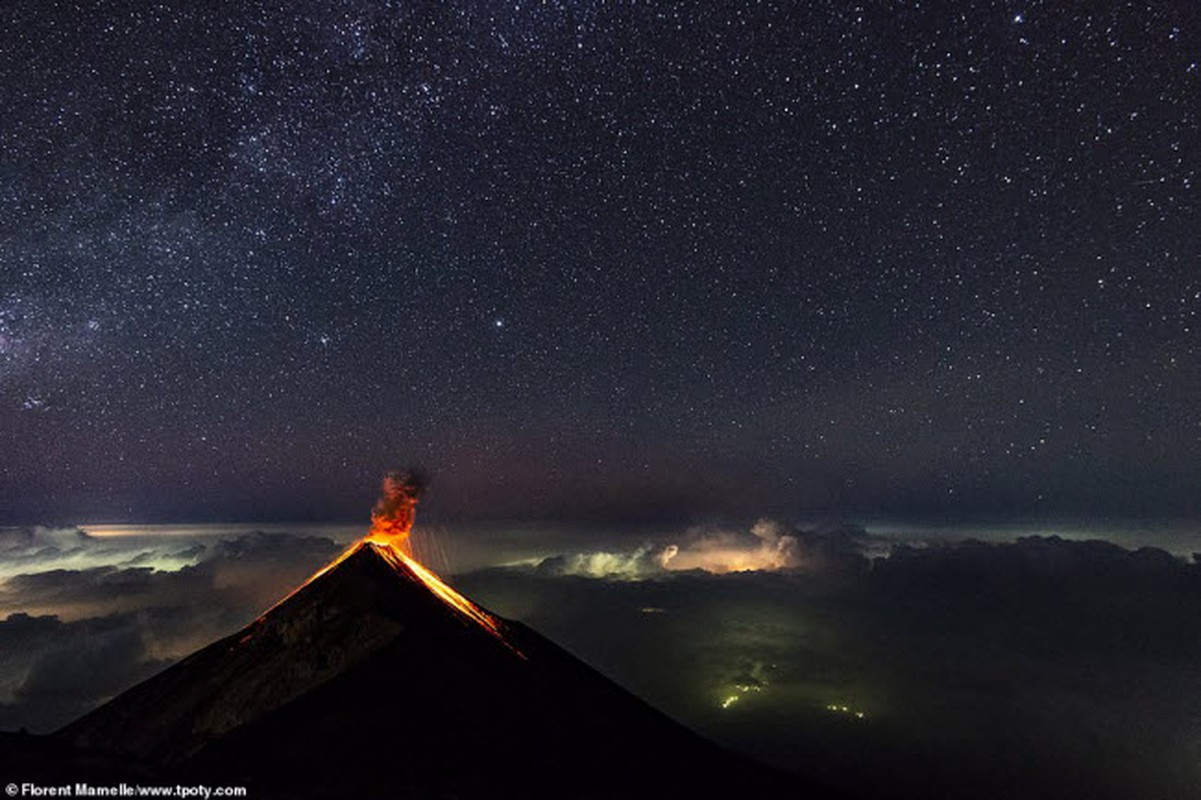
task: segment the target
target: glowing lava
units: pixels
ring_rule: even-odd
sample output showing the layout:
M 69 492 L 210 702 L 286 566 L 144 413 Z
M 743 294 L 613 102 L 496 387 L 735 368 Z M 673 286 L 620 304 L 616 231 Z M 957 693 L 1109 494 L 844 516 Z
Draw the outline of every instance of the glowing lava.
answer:
M 310 577 L 260 616 L 259 621 L 263 621 L 271 611 L 362 549 L 369 547 L 401 576 L 419 582 L 466 621 L 479 626 L 498 639 L 522 659 L 526 658 L 506 637 L 500 620 L 470 601 L 444 582 L 435 573 L 412 558 L 410 537 L 417 503 L 424 486 L 420 477 L 410 472 L 390 472 L 384 478 L 381 495 L 372 512 L 372 524 L 369 533 L 349 547 L 335 559 Z M 243 641 L 252 637 L 251 632 Z
M 437 575 L 392 545 L 381 545 L 368 539 L 364 544 L 371 546 L 395 568 L 402 572 L 407 570 L 428 588 L 431 592 L 465 618 L 481 626 L 503 641 L 505 640 L 499 621 L 493 616 L 476 605 L 442 581 Z

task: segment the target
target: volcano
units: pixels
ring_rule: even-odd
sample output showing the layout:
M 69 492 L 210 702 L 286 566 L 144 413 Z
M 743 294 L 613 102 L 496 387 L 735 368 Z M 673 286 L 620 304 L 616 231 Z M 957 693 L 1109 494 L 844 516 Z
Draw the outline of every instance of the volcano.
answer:
M 216 642 L 121 695 L 54 734 L 79 747 L 135 759 L 165 776 L 249 787 L 252 797 L 592 798 L 621 797 L 824 797 L 728 752 L 688 731 L 527 627 L 498 617 L 457 593 L 395 545 L 366 538 L 241 631 Z

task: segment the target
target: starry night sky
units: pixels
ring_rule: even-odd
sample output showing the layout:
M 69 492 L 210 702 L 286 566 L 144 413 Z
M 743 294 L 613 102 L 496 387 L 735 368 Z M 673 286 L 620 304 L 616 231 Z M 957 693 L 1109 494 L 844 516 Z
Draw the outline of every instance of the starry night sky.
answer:
M 967 517 L 1201 515 L 1201 224 L 1196 185 L 1201 154 L 1201 15 L 1193 3 L 454 3 L 337 0 L 214 4 L 14 0 L 0 10 L 0 519 L 11 521 L 364 518 L 384 469 L 417 462 L 433 475 L 431 505 L 446 516 L 631 518 L 777 512 Z

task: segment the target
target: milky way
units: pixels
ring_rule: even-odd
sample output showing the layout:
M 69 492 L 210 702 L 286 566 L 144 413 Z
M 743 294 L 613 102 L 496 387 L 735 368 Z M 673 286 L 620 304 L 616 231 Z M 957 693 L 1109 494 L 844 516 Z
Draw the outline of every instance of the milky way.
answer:
M 17 0 L 0 11 L 0 516 L 16 521 L 361 517 L 385 467 L 420 462 L 433 475 L 432 514 L 642 516 L 789 511 L 934 515 L 1197 514 L 1201 437 L 1198 311 L 1201 306 L 1198 17 L 1188 3 L 1073 7 L 1041 3 L 788 4 L 295 2 L 291 3 L 69 3 Z

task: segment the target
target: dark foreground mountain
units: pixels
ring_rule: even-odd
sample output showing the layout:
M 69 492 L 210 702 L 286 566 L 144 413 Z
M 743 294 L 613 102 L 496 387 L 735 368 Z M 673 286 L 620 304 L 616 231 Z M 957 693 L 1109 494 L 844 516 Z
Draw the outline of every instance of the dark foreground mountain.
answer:
M 84 782 L 96 785 L 113 785 L 121 783 L 147 783 L 152 781 L 157 772 L 153 765 L 143 764 L 134 759 L 113 754 L 82 749 L 56 737 L 29 734 L 25 732 L 0 732 L 0 775 L 5 783 L 30 783 L 46 786 L 60 786 L 66 783 Z
M 247 785 L 253 798 L 400 797 L 445 798 L 812 797 L 827 796 L 716 747 L 667 718 L 525 626 L 499 619 L 467 601 L 389 546 L 364 542 L 242 631 L 205 648 L 61 730 L 56 737 L 77 747 L 156 765 L 158 774 L 212 784 Z

